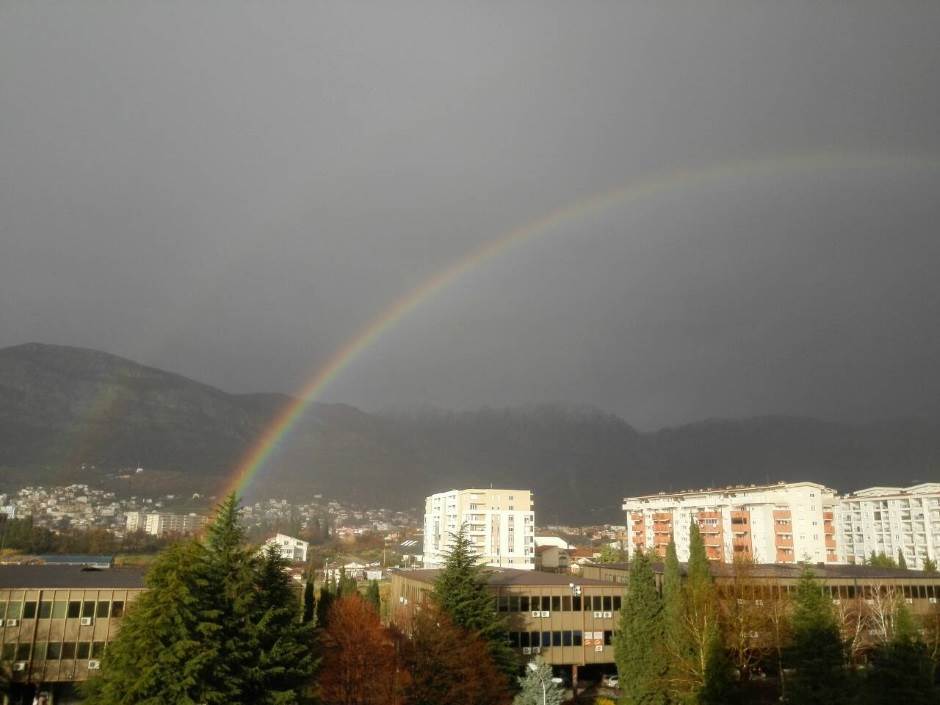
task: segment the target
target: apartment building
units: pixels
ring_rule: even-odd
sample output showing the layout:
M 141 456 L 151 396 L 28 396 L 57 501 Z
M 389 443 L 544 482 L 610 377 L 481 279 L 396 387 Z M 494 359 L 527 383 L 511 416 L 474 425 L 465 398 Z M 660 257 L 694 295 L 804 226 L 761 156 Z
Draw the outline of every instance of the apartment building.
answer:
M 136 568 L 115 568 L 94 571 L 79 565 L 0 565 L 0 668 L 10 677 L 13 700 L 18 702 L 36 692 L 48 692 L 56 703 L 72 692 L 71 684 L 85 680 L 99 668 L 106 645 L 115 637 L 127 608 L 144 590 L 144 570 Z
M 520 665 L 538 655 L 549 665 L 570 667 L 573 684 L 577 683 L 579 668 L 590 666 L 605 666 L 605 670 L 611 670 L 614 659 L 613 637 L 622 604 L 623 586 L 609 582 L 570 575 L 513 569 L 494 569 L 486 573 L 488 588 L 493 596 L 493 609 L 505 615 L 509 632 L 509 643 L 520 659 Z M 433 586 L 439 570 L 390 570 L 390 620 L 407 632 L 415 610 L 420 608 Z
M 534 521 L 533 501 L 530 490 L 494 489 L 458 489 L 426 497 L 424 524 L 424 566 L 430 568 L 441 567 L 452 542 L 452 537 L 463 524 L 481 562 L 488 566 L 532 570 L 535 564 Z
M 940 483 L 925 483 L 907 487 L 873 487 L 844 495 L 838 505 L 838 539 L 840 560 L 845 563 L 860 564 L 873 553 L 883 553 L 895 559 L 901 552 L 908 567 L 921 569 L 928 557 L 936 563 L 940 560 Z
M 709 560 L 732 563 L 736 558 L 763 563 L 794 563 L 802 561 L 817 563 L 838 563 L 835 514 L 837 502 L 835 491 L 816 482 L 780 483 L 768 485 L 741 485 L 717 489 L 691 490 L 626 498 L 623 503 L 627 526 L 626 550 L 632 557 L 638 549 L 663 557 L 670 541 L 674 538 L 680 562 L 689 557 L 689 527 L 695 521 L 702 534 Z
M 172 534 L 189 534 L 199 532 L 208 522 L 207 517 L 198 514 L 148 513 L 134 511 L 125 513 L 125 532 L 130 533 L 141 531 L 154 536 L 160 536 Z

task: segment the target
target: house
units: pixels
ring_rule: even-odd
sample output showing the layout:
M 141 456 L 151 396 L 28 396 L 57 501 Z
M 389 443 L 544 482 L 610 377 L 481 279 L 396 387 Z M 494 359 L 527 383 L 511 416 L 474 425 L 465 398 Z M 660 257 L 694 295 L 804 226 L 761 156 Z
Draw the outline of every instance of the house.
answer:
M 264 542 L 264 548 L 271 546 L 276 547 L 283 558 L 292 562 L 297 562 L 306 563 L 309 547 L 309 543 L 300 539 L 288 536 L 284 534 L 279 533 Z
M 568 572 L 571 558 L 568 550 L 559 547 L 555 545 L 545 545 L 536 547 L 536 570 L 551 572 L 559 572 L 563 573 Z

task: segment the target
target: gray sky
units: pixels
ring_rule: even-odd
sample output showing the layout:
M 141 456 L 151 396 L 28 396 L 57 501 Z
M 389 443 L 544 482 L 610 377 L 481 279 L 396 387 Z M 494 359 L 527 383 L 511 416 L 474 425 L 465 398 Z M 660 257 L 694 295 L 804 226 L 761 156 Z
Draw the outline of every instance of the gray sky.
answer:
M 236 391 L 291 391 L 390 302 L 445 266 L 509 230 L 598 191 L 663 172 L 786 155 L 845 154 L 820 171 L 766 168 L 672 188 L 571 221 L 468 273 L 383 335 L 333 382 L 325 397 L 372 408 L 417 402 L 456 408 L 560 400 L 596 404 L 644 428 L 714 416 L 793 413 L 851 420 L 940 412 L 940 128 L 940 4 L 923 2 L 333 2 L 7 2 L 0 2 L 0 346 L 35 340 L 104 349 Z

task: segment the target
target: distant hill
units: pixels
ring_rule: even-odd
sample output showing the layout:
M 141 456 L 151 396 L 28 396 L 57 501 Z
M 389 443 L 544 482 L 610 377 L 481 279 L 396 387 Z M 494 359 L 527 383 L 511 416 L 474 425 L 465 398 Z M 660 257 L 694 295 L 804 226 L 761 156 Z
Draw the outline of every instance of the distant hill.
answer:
M 940 423 L 920 419 L 896 420 L 866 425 L 848 425 L 810 419 L 772 416 L 739 420 L 711 420 L 650 433 L 640 433 L 619 417 L 594 409 L 560 404 L 459 412 L 417 408 L 370 414 L 350 406 L 313 404 L 268 464 L 252 491 L 261 495 L 304 497 L 316 493 L 371 505 L 418 507 L 426 494 L 459 486 L 504 485 L 534 489 L 539 522 L 616 520 L 623 495 L 669 489 L 773 480 L 818 480 L 843 491 L 876 484 L 937 480 L 940 475 Z M 96 350 L 28 343 L 0 350 L 0 472 L 7 483 L 80 477 L 82 463 L 104 472 L 141 465 L 148 470 L 132 489 L 142 493 L 149 488 L 215 490 L 289 397 L 276 394 L 237 395 Z

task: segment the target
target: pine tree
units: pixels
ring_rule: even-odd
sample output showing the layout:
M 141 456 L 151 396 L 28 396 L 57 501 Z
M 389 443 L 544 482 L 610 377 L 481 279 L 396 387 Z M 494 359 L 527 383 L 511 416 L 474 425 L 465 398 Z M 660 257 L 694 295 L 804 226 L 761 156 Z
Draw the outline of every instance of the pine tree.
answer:
M 462 525 L 456 534 L 452 534 L 452 542 L 443 567 L 435 581 L 433 599 L 442 610 L 447 613 L 455 625 L 473 634 L 479 635 L 488 645 L 494 661 L 500 670 L 510 676 L 515 675 L 518 667 L 518 659 L 508 644 L 508 633 L 505 619 L 495 610 L 493 598 L 487 588 L 485 573 L 472 549 L 471 543 Z
M 308 580 L 305 585 L 303 597 L 303 607 L 302 622 L 306 624 L 312 621 L 315 615 L 315 608 L 316 604 L 314 588 L 314 584 L 312 580 Z
M 207 581 L 204 572 L 204 548 L 195 541 L 185 541 L 172 546 L 158 556 L 147 576 L 148 590 L 142 593 L 124 618 L 118 638 L 110 644 L 99 676 L 88 681 L 82 688 L 90 701 L 102 705 L 179 703 L 185 705 L 200 703 L 218 704 L 235 702 L 236 695 L 210 677 L 217 672 L 220 653 L 217 619 L 206 596 Z
M 244 544 L 235 497 L 229 497 L 220 507 L 203 543 L 193 540 L 178 543 L 159 556 L 148 575 L 148 588 L 128 611 L 119 634 L 104 657 L 102 674 L 86 685 L 90 700 L 101 705 L 158 705 L 203 703 L 207 705 L 293 705 L 312 676 L 311 640 L 308 628 L 299 623 L 299 605 L 284 572 L 284 562 L 275 551 L 261 560 Z
M 681 570 L 674 540 L 671 539 L 667 547 L 664 566 L 662 593 L 663 599 L 664 644 L 668 658 L 669 668 L 666 678 L 670 692 L 674 695 L 682 679 L 682 669 L 679 665 L 687 663 L 692 659 L 693 649 L 689 639 L 686 620 L 685 599 Z
M 903 569 L 907 569 L 907 565 L 906 560 L 903 553 L 901 549 L 898 549 L 898 554 L 896 563 L 898 568 Z
M 787 702 L 797 705 L 836 705 L 849 702 L 849 684 L 845 670 L 845 661 L 839 628 L 829 598 L 822 590 L 812 571 L 806 568 L 797 587 L 792 618 L 793 640 L 791 661 L 796 673 L 788 680 Z
M 513 705 L 561 705 L 563 698 L 563 692 L 552 680 L 553 673 L 551 667 L 539 658 L 528 664 L 525 670 L 525 675 L 517 678 L 519 690 L 513 701 Z
M 367 589 L 365 598 L 375 609 L 377 613 L 380 613 L 381 607 L 381 599 L 379 585 L 377 580 L 370 581 Z
M 666 659 L 662 647 L 665 636 L 663 621 L 663 603 L 657 591 L 653 572 L 649 559 L 641 552 L 636 552 L 631 565 L 627 590 L 619 618 L 619 629 L 614 635 L 615 656 L 623 694 L 623 702 L 627 705 L 665 705 L 668 701 L 664 679 L 666 672 Z
M 266 551 L 257 574 L 254 601 L 250 606 L 248 626 L 251 632 L 252 661 L 243 697 L 244 702 L 271 705 L 292 705 L 298 701 L 298 697 L 309 685 L 315 669 L 315 663 L 312 652 L 313 636 L 312 625 L 301 621 L 300 607 L 286 571 L 287 562 L 275 547 L 271 546 Z
M 896 613 L 894 635 L 890 641 L 876 649 L 872 655 L 869 674 L 866 680 L 863 701 L 866 705 L 893 705 L 898 702 L 907 705 L 936 705 L 940 700 L 940 691 L 935 684 L 934 677 L 935 666 L 927 647 L 921 639 L 912 617 L 906 605 L 900 604 Z

